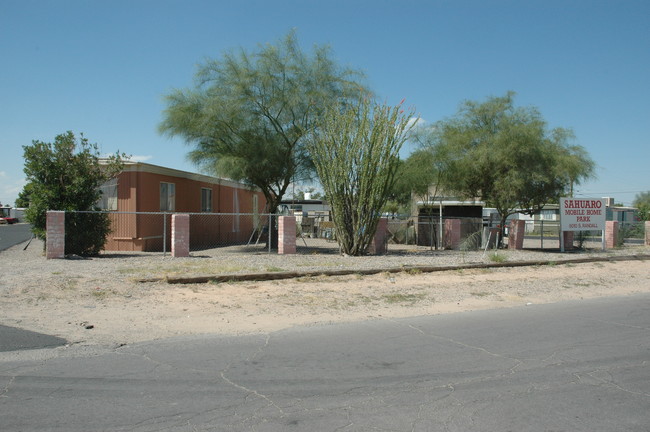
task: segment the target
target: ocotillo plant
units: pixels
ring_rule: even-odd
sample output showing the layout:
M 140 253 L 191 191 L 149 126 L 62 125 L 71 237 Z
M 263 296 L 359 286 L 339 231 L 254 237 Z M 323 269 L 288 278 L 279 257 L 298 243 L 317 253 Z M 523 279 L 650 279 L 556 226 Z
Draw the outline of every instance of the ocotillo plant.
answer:
M 381 210 L 387 199 L 387 194 L 393 184 L 401 147 L 414 123 L 410 121 L 413 112 L 405 114 L 401 107 L 402 103 L 393 107 L 378 104 L 362 97 L 359 102 L 351 106 L 338 106 L 329 110 L 319 128 L 315 131 L 310 144 L 310 151 L 322 185 L 330 203 L 332 219 L 335 225 L 336 237 L 342 253 L 355 256 L 365 254 L 375 233 Z

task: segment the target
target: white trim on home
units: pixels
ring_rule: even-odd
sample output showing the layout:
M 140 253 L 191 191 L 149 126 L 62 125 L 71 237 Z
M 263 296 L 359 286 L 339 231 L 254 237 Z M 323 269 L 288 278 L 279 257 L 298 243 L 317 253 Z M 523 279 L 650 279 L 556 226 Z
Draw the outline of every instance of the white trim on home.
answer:
M 259 189 L 255 187 L 251 187 L 245 184 L 231 180 L 214 177 L 202 174 L 194 173 L 141 162 L 128 161 L 124 161 L 122 172 L 144 172 L 175 177 L 193 180 L 217 185 L 221 185 L 241 189 L 259 191 Z M 105 158 L 99 162 L 104 164 Z

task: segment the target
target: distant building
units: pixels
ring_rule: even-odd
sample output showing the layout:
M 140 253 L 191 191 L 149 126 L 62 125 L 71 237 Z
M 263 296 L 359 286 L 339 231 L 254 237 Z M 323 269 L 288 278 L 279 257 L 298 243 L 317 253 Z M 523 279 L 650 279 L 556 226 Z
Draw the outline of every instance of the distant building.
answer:
M 611 207 L 607 207 L 606 220 L 611 221 L 617 221 L 623 223 L 637 223 L 639 220 L 638 209 L 634 207 L 618 206 L 613 206 Z
M 302 215 L 309 216 L 318 216 L 325 215 L 329 216 L 330 208 L 329 204 L 324 200 L 313 199 L 291 200 L 286 199 L 281 201 L 280 206 L 280 212 L 294 214 L 298 216 Z
M 470 200 L 461 200 L 451 195 L 445 196 L 439 192 L 437 197 L 426 200 L 416 199 L 413 195 L 412 206 L 413 223 L 416 227 L 417 244 L 421 246 L 441 246 L 440 225 L 447 219 L 461 219 L 461 239 L 465 239 L 472 234 L 482 229 L 485 202 L 476 199 Z M 429 196 L 434 197 L 436 192 L 432 186 Z
M 296 223 L 300 228 L 302 234 L 312 237 L 326 237 L 330 238 L 333 234 L 333 226 L 330 215 L 331 208 L 326 200 L 312 199 L 310 194 L 306 193 L 304 199 L 286 199 L 281 201 L 279 211 L 282 213 L 289 214 L 296 217 Z

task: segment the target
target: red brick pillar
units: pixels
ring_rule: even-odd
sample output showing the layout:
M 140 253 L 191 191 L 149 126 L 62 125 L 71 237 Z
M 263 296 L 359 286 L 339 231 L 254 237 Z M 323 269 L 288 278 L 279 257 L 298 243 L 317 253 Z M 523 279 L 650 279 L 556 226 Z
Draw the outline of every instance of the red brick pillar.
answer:
M 457 250 L 460 248 L 461 232 L 461 221 L 458 219 L 446 219 L 444 222 L 444 248 L 447 249 Z
M 296 218 L 293 216 L 280 216 L 278 222 L 278 254 L 296 254 Z
M 172 217 L 172 243 L 171 247 L 172 251 L 172 257 L 189 257 L 190 237 L 190 216 L 187 214 L 174 214 Z
M 380 255 L 386 253 L 386 249 L 387 227 L 388 222 L 387 218 L 380 218 L 378 222 L 376 231 L 374 236 L 369 246 L 368 252 L 373 255 Z
M 650 221 L 645 221 L 645 244 L 646 246 L 650 246 Z
M 508 236 L 508 249 L 514 249 L 519 250 L 523 249 L 523 245 L 525 233 L 525 221 L 518 219 L 514 219 L 510 221 Z
M 564 246 L 565 250 L 572 250 L 574 247 L 574 232 L 572 231 L 564 231 L 562 232 L 564 239 Z
M 618 221 L 606 221 L 606 233 L 605 238 L 606 248 L 612 248 L 616 247 L 617 243 L 618 235 Z
M 48 211 L 46 215 L 46 259 L 60 259 L 65 257 L 65 211 Z

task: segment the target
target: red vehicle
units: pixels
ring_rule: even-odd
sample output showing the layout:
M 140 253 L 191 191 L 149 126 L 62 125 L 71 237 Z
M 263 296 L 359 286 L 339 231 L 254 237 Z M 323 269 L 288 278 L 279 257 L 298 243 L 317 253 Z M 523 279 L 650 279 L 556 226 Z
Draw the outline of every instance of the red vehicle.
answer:
M 9 207 L 0 207 L 0 224 L 13 224 L 18 222 L 17 218 L 11 216 L 11 208 Z

